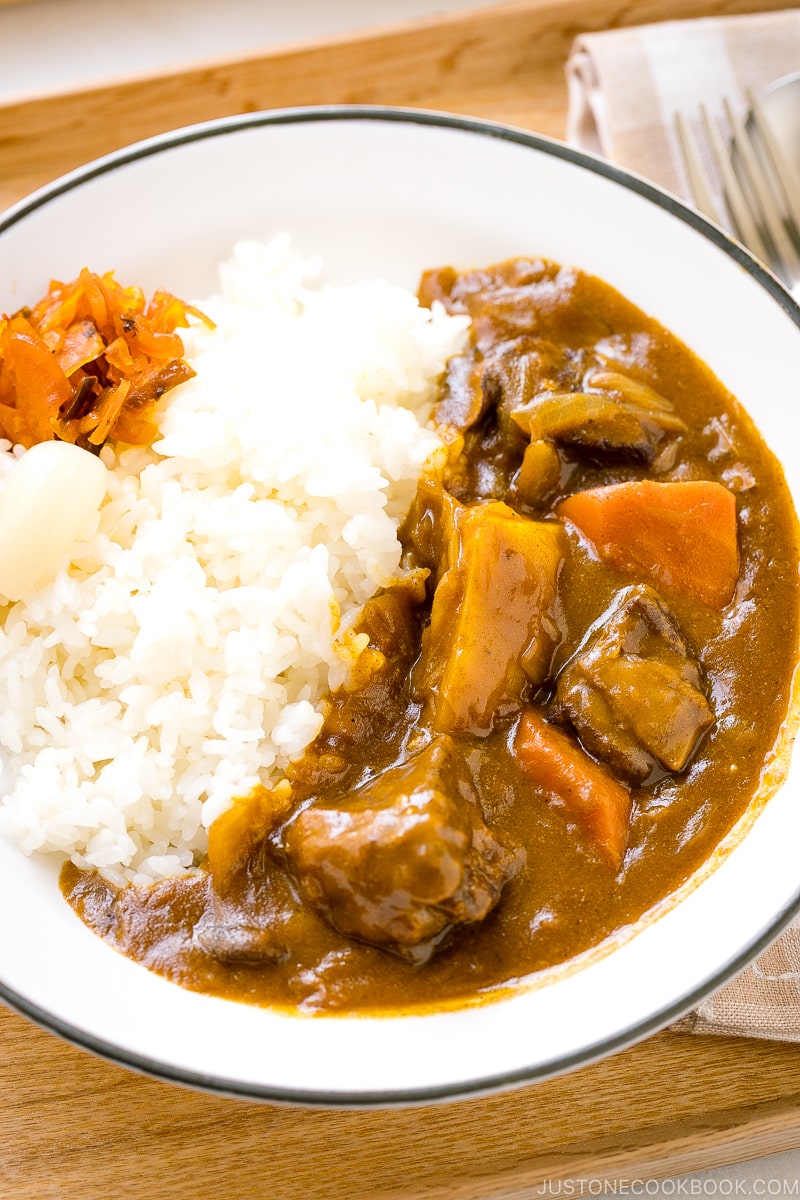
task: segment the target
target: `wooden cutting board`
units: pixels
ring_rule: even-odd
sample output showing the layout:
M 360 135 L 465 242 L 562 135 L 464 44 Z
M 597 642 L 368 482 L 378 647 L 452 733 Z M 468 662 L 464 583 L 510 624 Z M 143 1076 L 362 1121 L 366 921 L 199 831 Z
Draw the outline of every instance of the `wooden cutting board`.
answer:
M 339 1200 L 515 1200 L 548 1194 L 548 1184 L 567 1179 L 626 1181 L 662 1177 L 800 1146 L 800 1045 L 665 1032 L 619 1055 L 564 1077 L 494 1097 L 412 1109 L 354 1112 L 292 1109 L 209 1096 L 141 1077 L 74 1048 L 9 1011 L 0 1010 L 0 1196 L 14 1200 L 256 1200 Z M 473 114 L 563 137 L 566 105 L 563 63 L 578 32 L 665 19 L 791 6 L 754 0 L 516 0 L 481 9 L 190 68 L 172 74 L 110 82 L 85 91 L 0 104 L 0 208 L 74 166 L 139 138 L 204 119 L 284 105 L 343 102 L 393 104 Z
M 503 3 L 325 40 L 128 80 L 115 79 L 111 56 L 108 65 L 109 83 L 84 90 L 0 104 L 0 209 L 42 183 L 97 156 L 144 137 L 201 120 L 274 107 L 332 103 L 387 104 L 427 108 L 486 117 L 563 138 L 567 98 L 563 67 L 573 38 L 580 32 L 662 20 L 792 7 L 795 0 L 513 0 Z
M 663 1032 L 632 1049 L 570 1075 L 497 1096 L 420 1108 L 377 1111 L 328 1111 L 278 1107 L 205 1095 L 140 1077 L 61 1042 L 11 1012 L 0 1012 L 0 1196 L 13 1200 L 342 1200 L 511 1200 L 557 1194 L 556 1180 L 628 1181 L 665 1176 L 800 1146 L 800 1046 Z

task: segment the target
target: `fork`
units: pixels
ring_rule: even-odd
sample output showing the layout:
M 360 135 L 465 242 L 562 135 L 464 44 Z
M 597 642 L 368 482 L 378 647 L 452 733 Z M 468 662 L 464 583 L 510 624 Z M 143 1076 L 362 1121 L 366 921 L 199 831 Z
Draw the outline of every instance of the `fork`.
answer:
M 700 109 L 707 144 L 718 175 L 729 221 L 725 218 L 715 197 L 713 184 L 702 158 L 697 138 L 682 113 L 675 114 L 675 126 L 697 209 L 721 227 L 729 226 L 736 237 L 783 281 L 795 299 L 800 300 L 800 178 L 774 134 L 758 97 L 749 91 L 750 117 L 745 123 L 726 98 L 723 102 L 729 138 L 727 146 L 719 127 L 703 105 Z

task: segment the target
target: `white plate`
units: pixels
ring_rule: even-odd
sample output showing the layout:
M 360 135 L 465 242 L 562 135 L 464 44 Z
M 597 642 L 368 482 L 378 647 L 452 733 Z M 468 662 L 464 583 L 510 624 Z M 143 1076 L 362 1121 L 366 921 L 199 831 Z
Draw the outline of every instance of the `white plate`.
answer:
M 781 454 L 795 497 L 800 493 L 800 410 L 795 397 L 800 351 L 800 311 L 776 281 L 735 245 L 673 198 L 599 160 L 538 137 L 486 124 L 429 114 L 377 109 L 338 109 L 259 114 L 180 131 L 106 158 L 44 189 L 0 219 L 0 308 L 12 309 L 43 294 L 51 277 L 71 278 L 86 264 L 152 288 L 161 284 L 185 297 L 213 289 L 217 262 L 242 235 L 264 238 L 288 229 L 300 253 L 323 253 L 334 281 L 381 275 L 413 288 L 424 266 L 483 264 L 522 254 L 544 255 L 595 272 L 684 339 L 749 408 L 767 440 Z M 385 1104 L 437 1099 L 509 1086 L 573 1067 L 628 1044 L 674 1019 L 744 966 L 800 905 L 798 769 L 743 836 L 694 889 L 611 954 L 588 956 L 576 969 L 557 971 L 503 1000 L 451 1013 L 384 1018 L 292 1017 L 183 991 L 116 954 L 84 928 L 59 895 L 53 861 L 25 858 L 15 847 L 0 843 L 0 997 L 35 1020 L 88 1048 L 152 1074 L 227 1093 L 302 1103 Z

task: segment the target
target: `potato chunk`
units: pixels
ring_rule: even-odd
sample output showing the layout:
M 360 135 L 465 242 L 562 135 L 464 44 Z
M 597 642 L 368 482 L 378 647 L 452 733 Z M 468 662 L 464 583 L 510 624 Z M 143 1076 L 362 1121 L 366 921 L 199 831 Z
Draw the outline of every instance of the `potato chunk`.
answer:
M 430 623 L 424 635 L 422 655 L 414 683 L 415 691 L 431 705 L 433 727 L 442 732 L 469 731 L 485 734 L 508 705 L 518 702 L 527 684 L 540 684 L 546 676 L 559 634 L 557 582 L 566 547 L 566 535 L 558 523 L 531 520 L 520 516 L 502 502 L 491 502 L 466 508 L 457 524 L 449 568 L 443 575 L 434 596 Z

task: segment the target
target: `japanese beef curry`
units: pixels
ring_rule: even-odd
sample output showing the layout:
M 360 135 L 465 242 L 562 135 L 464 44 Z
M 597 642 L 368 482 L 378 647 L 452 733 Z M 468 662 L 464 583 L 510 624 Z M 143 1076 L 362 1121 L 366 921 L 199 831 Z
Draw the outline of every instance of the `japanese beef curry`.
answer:
M 794 510 L 781 469 L 735 400 L 682 344 L 601 281 L 547 262 L 520 259 L 461 275 L 446 267 L 423 276 L 419 299 L 472 317 L 472 347 L 450 361 L 434 417 L 448 444 L 447 458 L 428 471 L 400 531 L 407 574 L 368 602 L 350 639 L 357 655 L 348 685 L 328 698 L 324 730 L 276 788 L 244 796 L 210 828 L 208 860 L 191 876 L 123 890 L 67 864 L 61 887 L 84 921 L 119 950 L 186 987 L 255 1003 L 313 1011 L 398 1010 L 465 1003 L 583 951 L 628 926 L 687 879 L 745 811 L 774 752 L 790 704 L 798 635 L 798 546 Z

